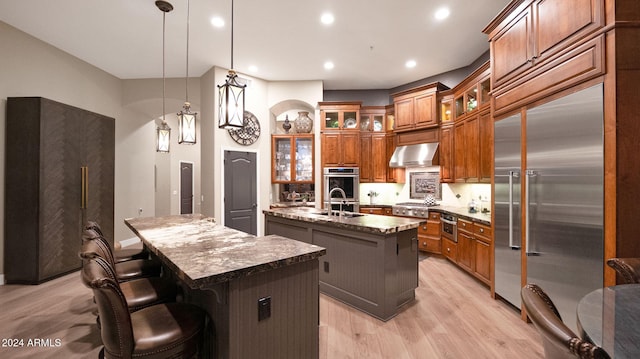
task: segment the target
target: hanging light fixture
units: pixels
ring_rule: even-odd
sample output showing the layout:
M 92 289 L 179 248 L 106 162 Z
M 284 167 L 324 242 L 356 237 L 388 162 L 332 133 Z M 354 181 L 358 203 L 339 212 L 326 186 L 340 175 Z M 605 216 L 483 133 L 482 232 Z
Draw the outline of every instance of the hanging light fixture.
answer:
M 179 122 L 179 131 L 178 144 L 196 144 L 196 119 L 197 113 L 192 113 L 190 109 L 190 103 L 188 99 L 188 79 L 189 39 L 189 17 L 190 11 L 189 0 L 187 0 L 187 29 L 186 62 L 186 70 L 185 85 L 186 89 L 185 102 L 181 111 L 177 113 Z
M 218 85 L 219 91 L 219 115 L 218 122 L 219 128 L 227 129 L 242 128 L 244 124 L 244 103 L 245 95 L 244 90 L 247 85 L 238 83 L 237 75 L 233 67 L 233 39 L 234 1 L 231 2 L 231 67 L 224 85 Z
M 162 111 L 162 122 L 156 129 L 157 142 L 156 151 L 159 152 L 168 153 L 170 144 L 170 128 L 166 122 L 165 117 L 165 17 L 167 13 L 173 10 L 173 7 L 168 1 L 159 0 L 154 3 L 163 13 L 163 52 L 162 56 L 163 78 L 163 97 L 162 102 L 163 106 Z

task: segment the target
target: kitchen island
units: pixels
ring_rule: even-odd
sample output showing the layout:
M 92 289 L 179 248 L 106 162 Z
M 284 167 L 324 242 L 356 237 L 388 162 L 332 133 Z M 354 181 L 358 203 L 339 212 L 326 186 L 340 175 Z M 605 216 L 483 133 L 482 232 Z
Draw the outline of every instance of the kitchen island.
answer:
M 321 292 L 337 299 L 382 320 L 387 321 L 396 315 L 401 307 L 415 299 L 415 289 L 418 284 L 418 262 L 417 229 L 423 219 L 402 218 L 396 217 L 345 212 L 349 216 L 337 217 L 328 215 L 319 208 L 275 208 L 262 211 L 265 215 L 265 233 L 283 236 L 326 248 L 326 254 L 320 261 L 319 279 Z
M 213 322 L 209 337 L 210 357 L 221 358 L 277 358 L 282 357 L 317 358 L 319 354 L 319 327 L 318 258 L 326 252 L 324 248 L 275 235 L 258 237 L 217 224 L 213 219 L 198 215 L 175 215 L 171 216 L 126 219 L 125 222 L 142 241 L 152 254 L 162 261 L 166 277 L 173 277 L 184 287 L 184 300 L 205 308 Z

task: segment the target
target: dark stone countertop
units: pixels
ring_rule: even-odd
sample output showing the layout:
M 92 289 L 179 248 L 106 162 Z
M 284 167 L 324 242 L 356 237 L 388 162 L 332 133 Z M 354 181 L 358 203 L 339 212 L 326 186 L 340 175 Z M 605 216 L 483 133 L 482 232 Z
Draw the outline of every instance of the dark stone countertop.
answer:
M 454 206 L 438 205 L 440 206 L 429 207 L 429 211 L 439 212 L 441 213 L 446 212 L 455 215 L 459 218 L 461 218 L 476 222 L 489 226 L 491 225 L 491 213 L 470 213 L 467 207 L 458 207 Z
M 294 201 L 290 201 L 292 202 L 277 202 L 270 204 L 271 209 L 272 208 L 281 208 L 300 207 L 315 207 L 315 202 Z
M 327 253 L 325 248 L 276 235 L 258 237 L 218 224 L 212 219 L 198 214 L 192 215 L 177 215 L 161 217 L 144 217 L 125 219 L 127 226 L 142 240 L 144 244 L 192 288 L 202 288 L 241 277 L 315 259 Z
M 313 223 L 327 224 L 335 227 L 354 230 L 376 234 L 386 234 L 398 232 L 416 228 L 427 219 L 398 217 L 381 215 L 367 214 L 360 214 L 360 216 L 351 218 L 347 217 L 338 218 L 334 216 L 328 216 L 321 213 L 322 209 L 302 207 L 294 208 L 276 208 L 262 211 L 266 215 Z

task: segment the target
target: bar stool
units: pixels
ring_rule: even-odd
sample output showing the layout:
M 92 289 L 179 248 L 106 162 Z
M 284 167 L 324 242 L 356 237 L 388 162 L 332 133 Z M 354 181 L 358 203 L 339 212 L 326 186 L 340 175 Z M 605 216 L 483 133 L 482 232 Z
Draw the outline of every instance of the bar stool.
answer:
M 128 307 L 131 312 L 156 304 L 171 302 L 175 301 L 179 291 L 179 287 L 173 283 L 160 277 L 150 277 L 135 279 L 120 283 L 120 288 L 125 298 Z M 102 260 L 96 262 L 103 266 L 103 270 L 111 280 L 117 281 L 117 276 L 115 270 L 109 262 L 98 254 L 100 248 L 95 241 L 86 241 L 82 246 L 80 253 L 80 257 L 82 260 L 83 267 L 88 260 L 99 258 Z M 99 327 L 101 322 L 97 319 Z
M 113 253 L 114 259 L 116 263 L 136 259 L 149 259 L 149 255 L 148 251 L 144 248 L 121 249 L 111 247 L 110 243 L 107 241 Z M 85 229 L 89 229 L 93 230 L 101 236 L 106 239 L 98 223 L 93 221 L 88 221 L 85 225 Z
M 83 243 L 87 241 L 92 241 L 96 243 L 94 250 L 98 255 L 108 261 L 115 270 L 118 282 L 122 282 L 138 278 L 160 276 L 161 272 L 161 265 L 158 261 L 150 259 L 134 259 L 116 263 L 111 249 L 106 239 L 100 235 L 94 230 L 86 229 L 83 234 L 82 239 Z
M 87 258 L 82 269 L 82 275 L 83 283 L 93 291 L 102 323 L 101 336 L 104 347 L 100 353 L 100 358 L 194 358 L 201 355 L 202 342 L 207 315 L 203 310 L 193 305 L 182 303 L 169 303 L 153 305 L 131 313 L 128 308 L 118 281 L 113 280 L 105 269 L 109 267 L 104 259 L 97 256 L 93 258 Z

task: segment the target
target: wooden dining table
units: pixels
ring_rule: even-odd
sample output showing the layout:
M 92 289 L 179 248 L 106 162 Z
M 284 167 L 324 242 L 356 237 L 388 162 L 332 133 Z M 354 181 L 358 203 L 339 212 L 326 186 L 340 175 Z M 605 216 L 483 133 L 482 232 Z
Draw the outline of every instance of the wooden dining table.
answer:
M 632 358 L 640 358 L 640 284 L 626 284 L 602 288 L 593 291 L 584 296 L 579 302 L 577 308 L 577 324 L 582 337 L 601 347 L 613 358 L 619 359 Z

